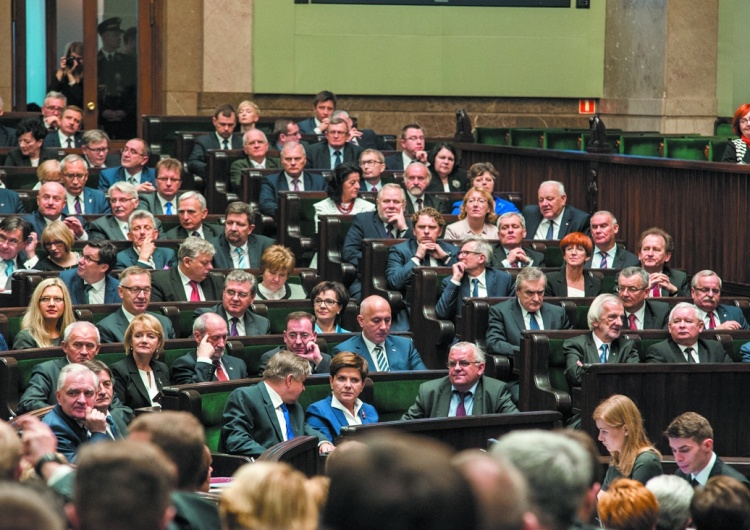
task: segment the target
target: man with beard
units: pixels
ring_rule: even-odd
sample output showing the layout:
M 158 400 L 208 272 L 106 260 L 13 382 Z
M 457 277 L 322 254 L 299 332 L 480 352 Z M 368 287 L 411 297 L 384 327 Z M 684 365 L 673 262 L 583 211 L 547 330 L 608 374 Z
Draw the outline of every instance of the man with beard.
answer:
M 431 180 L 431 174 L 427 166 L 420 162 L 413 162 L 404 170 L 404 187 L 407 193 L 406 210 L 406 214 L 413 214 L 425 208 L 430 207 L 441 213 L 449 213 L 449 205 L 445 202 L 433 196 L 425 194 L 425 190 L 429 187 Z

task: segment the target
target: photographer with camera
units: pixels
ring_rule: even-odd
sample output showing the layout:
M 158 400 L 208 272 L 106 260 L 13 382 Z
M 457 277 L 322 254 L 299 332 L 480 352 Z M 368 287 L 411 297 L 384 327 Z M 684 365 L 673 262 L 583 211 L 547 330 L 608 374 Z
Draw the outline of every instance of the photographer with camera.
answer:
M 83 108 L 83 42 L 75 41 L 69 44 L 64 55 L 60 60 L 60 66 L 50 84 L 48 91 L 56 91 L 60 92 L 66 96 L 68 105 L 73 105 Z

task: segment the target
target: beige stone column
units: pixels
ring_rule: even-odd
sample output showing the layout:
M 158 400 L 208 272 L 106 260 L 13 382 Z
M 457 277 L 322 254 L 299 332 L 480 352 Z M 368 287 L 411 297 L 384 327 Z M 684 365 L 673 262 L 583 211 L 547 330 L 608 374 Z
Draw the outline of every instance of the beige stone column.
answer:
M 664 133 L 687 133 L 712 134 L 717 106 L 718 0 L 609 0 L 607 4 L 606 23 L 604 94 L 600 102 L 600 114 L 609 128 L 620 128 L 626 130 L 655 130 Z

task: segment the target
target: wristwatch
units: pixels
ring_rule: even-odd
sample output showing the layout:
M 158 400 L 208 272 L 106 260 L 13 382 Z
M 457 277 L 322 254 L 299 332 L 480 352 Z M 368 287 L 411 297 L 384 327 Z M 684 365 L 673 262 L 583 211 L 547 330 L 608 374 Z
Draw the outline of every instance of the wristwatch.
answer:
M 51 462 L 55 462 L 61 464 L 67 464 L 67 460 L 62 454 L 56 453 L 45 453 L 39 460 L 34 467 L 35 471 L 39 477 L 43 477 L 41 472 L 44 464 Z

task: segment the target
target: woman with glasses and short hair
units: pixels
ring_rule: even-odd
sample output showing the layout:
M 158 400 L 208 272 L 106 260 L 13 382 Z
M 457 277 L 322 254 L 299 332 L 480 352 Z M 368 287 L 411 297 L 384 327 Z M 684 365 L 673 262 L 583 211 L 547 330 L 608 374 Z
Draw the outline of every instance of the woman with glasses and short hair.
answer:
M 77 267 L 80 256 L 71 250 L 75 239 L 71 230 L 61 220 L 56 220 L 47 225 L 42 234 L 41 242 L 47 254 L 43 259 L 42 257 L 34 268 L 43 271 L 59 271 L 72 269 Z
M 750 103 L 743 103 L 736 111 L 732 120 L 732 131 L 740 137 L 729 141 L 726 148 L 721 161 L 740 164 L 746 164 L 750 163 L 750 155 L 748 152 L 748 144 L 750 144 Z
M 336 282 L 324 281 L 317 284 L 312 290 L 310 295 L 316 319 L 314 329 L 316 333 L 350 333 L 341 327 L 341 315 L 350 300 L 346 289 L 343 284 Z

